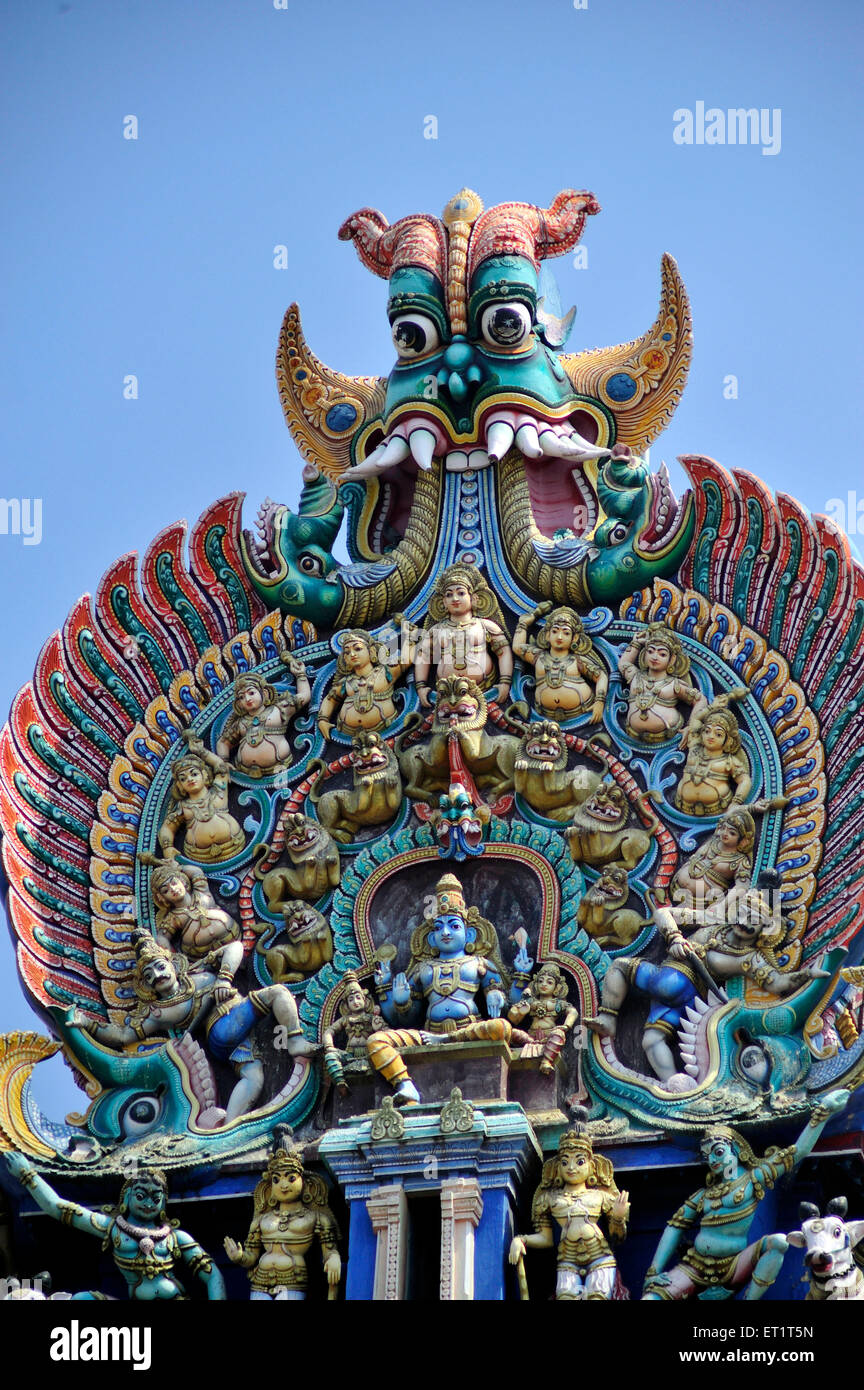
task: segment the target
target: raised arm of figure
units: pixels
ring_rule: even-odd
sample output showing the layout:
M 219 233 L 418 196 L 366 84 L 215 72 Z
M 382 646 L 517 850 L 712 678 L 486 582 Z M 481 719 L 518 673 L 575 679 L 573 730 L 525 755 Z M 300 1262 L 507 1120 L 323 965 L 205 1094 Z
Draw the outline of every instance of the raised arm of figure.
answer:
M 45 1213 L 57 1220 L 87 1234 L 103 1237 L 109 1230 L 112 1219 L 109 1215 L 93 1211 L 76 1203 L 64 1199 L 43 1179 L 34 1170 L 25 1156 L 15 1152 L 6 1152 L 5 1159 L 9 1169 Z

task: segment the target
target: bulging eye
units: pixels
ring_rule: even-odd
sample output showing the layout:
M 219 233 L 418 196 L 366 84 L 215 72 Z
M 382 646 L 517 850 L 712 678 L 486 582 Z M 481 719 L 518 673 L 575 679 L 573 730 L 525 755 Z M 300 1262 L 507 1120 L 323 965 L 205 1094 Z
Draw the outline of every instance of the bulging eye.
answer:
M 517 302 L 488 306 L 481 316 L 481 331 L 485 340 L 494 347 L 514 348 L 520 346 L 528 337 L 532 329 L 532 316 L 526 305 Z
M 440 345 L 440 336 L 435 323 L 427 316 L 420 314 L 410 314 L 397 317 L 390 325 L 394 344 L 399 356 L 406 359 L 420 356 L 429 353 Z
M 162 1109 L 162 1099 L 156 1094 L 142 1093 L 130 1099 L 121 1110 L 119 1117 L 121 1131 L 126 1138 L 136 1138 L 151 1130 L 161 1117 Z
M 298 567 L 304 574 L 320 577 L 323 575 L 323 563 L 320 557 L 308 552 L 302 553 L 298 556 Z
M 609 519 L 597 529 L 595 539 L 600 545 L 613 547 L 624 543 L 630 534 L 632 529 L 631 523 Z

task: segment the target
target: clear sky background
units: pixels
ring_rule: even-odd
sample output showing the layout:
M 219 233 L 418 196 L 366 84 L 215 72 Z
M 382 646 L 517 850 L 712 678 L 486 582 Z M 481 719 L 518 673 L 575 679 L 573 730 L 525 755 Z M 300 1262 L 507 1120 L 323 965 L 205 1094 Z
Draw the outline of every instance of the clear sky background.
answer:
M 580 10 L 569 0 L 391 0 L 363 4 L 252 0 L 1 0 L 0 165 L 2 172 L 2 351 L 0 445 L 3 497 L 42 498 L 42 544 L 0 534 L 0 705 L 3 717 L 50 632 L 118 555 L 145 545 L 178 516 L 193 521 L 217 496 L 244 488 L 250 517 L 264 496 L 296 502 L 300 464 L 283 422 L 272 371 L 277 335 L 286 304 L 299 299 L 310 345 L 329 365 L 350 373 L 386 374 L 394 358 L 384 311 L 386 289 L 335 236 L 344 216 L 366 204 L 393 220 L 412 211 L 436 212 L 466 183 L 489 204 L 510 199 L 548 204 L 561 187 L 591 188 L 604 210 L 587 224 L 588 269 L 553 261 L 564 307 L 579 305 L 569 350 L 625 341 L 645 331 L 656 313 L 661 253 L 675 255 L 691 295 L 696 348 L 684 399 L 651 460 L 697 451 L 753 471 L 818 512 L 851 490 L 864 500 L 861 461 L 861 134 L 862 10 L 855 0 L 591 0 Z M 674 111 L 709 107 L 781 110 L 781 152 L 764 156 L 759 146 L 679 145 L 673 141 Z M 39 1026 L 18 986 L 10 940 L 0 932 L 0 1029 Z M 36 1095 L 57 1117 L 83 1099 L 58 1061 L 37 1068 Z M 122 396 L 128 374 L 139 378 L 138 400 Z M 128 115 L 138 117 L 138 140 L 122 138 Z M 726 376 L 738 377 L 738 399 L 723 398 Z M 288 247 L 288 269 L 273 268 L 278 245 Z M 423 138 L 427 116 L 437 117 L 437 140 Z

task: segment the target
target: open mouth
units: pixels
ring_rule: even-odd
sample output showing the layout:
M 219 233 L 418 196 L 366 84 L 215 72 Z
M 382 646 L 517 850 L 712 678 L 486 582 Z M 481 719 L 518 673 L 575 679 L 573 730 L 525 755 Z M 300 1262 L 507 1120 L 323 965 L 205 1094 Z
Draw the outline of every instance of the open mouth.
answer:
M 608 457 L 610 450 L 596 445 L 597 423 L 587 412 L 576 410 L 565 420 L 551 420 L 529 406 L 513 408 L 493 404 L 478 418 L 476 443 L 456 443 L 437 419 L 416 409 L 400 418 L 387 435 L 374 432 L 366 442 L 366 456 L 343 475 L 344 479 L 376 479 L 378 494 L 368 532 L 371 549 L 378 553 L 393 546 L 406 534 L 418 472 L 430 470 L 437 461 L 449 472 L 479 471 L 499 462 L 514 448 L 524 461 L 535 522 L 540 532 L 551 537 L 562 528 L 582 537 L 594 529 L 600 513 L 593 482 L 597 460 Z M 266 540 L 267 513 L 265 503 L 264 528 Z
M 316 837 L 315 832 L 311 831 L 303 835 L 296 834 L 286 837 L 286 844 L 290 847 L 299 851 L 313 843 Z
M 243 533 L 246 544 L 246 556 L 256 572 L 262 579 L 271 580 L 279 578 L 283 567 L 277 556 L 273 541 L 278 532 L 280 516 L 286 511 L 284 504 L 279 504 L 267 497 L 258 509 L 254 531 L 244 528 Z
M 362 555 L 371 560 L 392 553 L 412 528 L 412 516 L 428 509 L 444 472 L 477 472 L 505 461 L 507 469 L 520 465 L 532 517 L 534 541 L 542 546 L 537 553 L 553 564 L 573 564 L 569 552 L 559 555 L 556 547 L 581 542 L 587 546 L 603 516 L 597 492 L 598 466 L 611 455 L 611 449 L 597 445 L 598 423 L 590 413 L 577 407 L 564 418 L 552 419 L 541 414 L 542 407 L 520 402 L 517 407 L 491 402 L 476 420 L 476 441 L 457 441 L 438 417 L 416 402 L 385 431 L 372 429 L 361 444 L 365 456 L 341 475 L 340 485 L 362 480 L 368 486 L 358 538 Z M 648 515 L 640 528 L 637 550 L 644 558 L 661 557 L 674 542 L 688 514 L 686 500 L 676 501 L 665 464 L 651 474 Z M 244 532 L 249 563 L 260 578 L 270 583 L 284 578 L 285 568 L 278 545 L 286 509 L 267 497 L 259 509 L 254 530 Z M 300 555 L 297 566 L 311 577 L 338 582 L 337 574 L 326 575 L 316 554 Z M 625 539 L 630 525 L 622 525 L 621 541 Z
M 356 758 L 352 760 L 354 764 L 360 771 L 373 772 L 381 769 L 387 765 L 387 760 L 385 756 L 381 754 L 376 754 L 363 758 Z
M 560 755 L 560 750 L 555 744 L 541 744 L 532 742 L 527 745 L 526 752 L 528 757 L 539 762 L 548 763 L 554 763 Z
M 599 883 L 595 885 L 594 894 L 604 902 L 617 902 L 622 897 L 622 888 L 602 886 Z

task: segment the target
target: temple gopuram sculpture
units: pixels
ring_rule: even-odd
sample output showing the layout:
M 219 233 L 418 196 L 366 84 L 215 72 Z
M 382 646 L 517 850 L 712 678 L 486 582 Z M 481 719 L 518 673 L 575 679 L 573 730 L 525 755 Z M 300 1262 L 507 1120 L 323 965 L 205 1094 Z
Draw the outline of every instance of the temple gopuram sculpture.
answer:
M 542 1181 L 534 1195 L 531 1214 L 536 1234 L 514 1237 L 510 1245 L 509 1260 L 521 1268 L 527 1248 L 551 1248 L 554 1244 L 554 1226 L 561 1228 L 557 1256 L 556 1301 L 608 1301 L 615 1296 L 617 1267 L 610 1245 L 599 1224 L 602 1219 L 608 1227 L 609 1239 L 615 1242 L 625 1239 L 629 1214 L 628 1193 L 617 1189 L 610 1159 L 594 1153 L 591 1139 L 578 1127 L 562 1135 L 556 1155 L 544 1165 Z
M 236 769 L 252 777 L 270 776 L 281 770 L 291 762 L 291 748 L 287 736 L 288 727 L 297 713 L 310 704 L 311 692 L 304 663 L 294 658 L 288 658 L 288 671 L 296 678 L 296 695 L 280 692 L 274 685 L 253 672 L 239 677 L 234 686 L 233 712 L 223 727 L 216 749 L 217 756 L 227 761 L 232 758 Z
M 164 1174 L 156 1170 L 134 1175 L 124 1182 L 116 1206 L 108 1212 L 97 1212 L 60 1197 L 35 1171 L 24 1156 L 7 1151 L 5 1164 L 45 1213 L 64 1224 L 99 1238 L 104 1249 L 110 1249 L 115 1264 L 126 1283 L 130 1298 L 142 1301 L 183 1299 L 186 1295 L 174 1271 L 179 1263 L 188 1266 L 189 1273 L 200 1278 L 206 1285 L 208 1300 L 225 1300 L 225 1288 L 222 1276 L 214 1261 L 193 1238 L 166 1217 L 167 1181 Z
M 705 699 L 688 678 L 690 661 L 679 639 L 661 623 L 653 623 L 636 635 L 619 657 L 618 666 L 622 679 L 628 686 L 627 731 L 634 739 L 652 743 L 666 742 L 685 727 L 685 718 L 678 707 L 682 701 L 692 707 L 693 712 L 708 707 Z
M 327 1280 L 334 1297 L 341 1275 L 341 1260 L 338 1249 L 339 1229 L 327 1203 L 327 1189 L 322 1179 L 304 1169 L 302 1151 L 281 1145 L 273 1154 L 254 1194 L 254 1217 L 245 1241 L 242 1245 L 227 1236 L 223 1245 L 230 1261 L 247 1270 L 251 1287 L 250 1300 L 301 1301 L 305 1299 L 308 1278 L 305 1258 L 315 1239 L 320 1243 Z
M 438 1035 L 448 1039 L 510 1041 L 513 1030 L 501 1015 L 505 1005 L 505 976 L 499 961 L 494 926 L 480 916 L 476 908 L 467 909 L 458 878 L 446 873 L 435 886 L 435 916 L 426 919 L 411 937 L 411 960 L 408 970 L 393 976 L 388 960 L 381 960 L 376 970 L 375 985 L 381 1014 L 392 1024 L 422 1022 L 424 1028 L 394 1027 L 370 1034 L 367 1044 L 370 1063 L 394 1088 L 397 1103 L 410 1104 L 421 1100 L 401 1056 L 401 1048 L 424 1043 Z M 482 1018 L 476 997 L 482 993 L 488 1015 Z
M 514 638 L 513 649 L 517 656 L 534 666 L 536 679 L 535 702 L 538 712 L 554 720 L 569 719 L 590 712 L 592 723 L 600 722 L 608 689 L 608 677 L 599 662 L 592 656 L 591 645 L 578 614 L 566 607 L 555 609 L 547 602 L 536 606 L 533 612 L 520 618 Z M 527 636 L 529 625 L 548 613 L 542 634 L 531 643 Z
M 645 1278 L 643 1299 L 665 1301 L 696 1297 L 729 1298 L 741 1287 L 745 1301 L 760 1300 L 779 1274 L 789 1242 L 780 1234 L 770 1234 L 748 1245 L 748 1235 L 759 1205 L 768 1189 L 810 1153 L 829 1118 L 844 1108 L 850 1095 L 842 1089 L 826 1094 L 795 1144 L 759 1159 L 743 1136 L 726 1126 L 711 1126 L 701 1140 L 701 1152 L 709 1167 L 705 1187 L 693 1194 L 668 1222 Z M 687 1236 L 693 1243 L 676 1265 L 672 1262 Z
M 513 653 L 508 639 L 499 605 L 488 585 L 473 566 L 452 565 L 445 570 L 436 584 L 430 599 L 427 626 L 420 639 L 414 661 L 415 686 L 422 706 L 429 707 L 430 672 L 435 671 L 435 681 L 464 678 L 486 688 L 497 672 L 496 698 L 500 704 L 509 696 L 513 666 Z
M 682 497 L 652 452 L 682 398 L 693 348 L 690 304 L 676 261 L 664 255 L 656 320 L 614 346 L 565 348 L 574 315 L 559 313 L 550 262 L 571 252 L 600 210 L 593 193 L 566 189 L 544 207 L 512 201 L 489 207 L 465 188 L 438 215 L 357 210 L 338 231 L 385 287 L 394 361 L 387 376 L 348 376 L 325 365 L 307 345 L 296 304 L 286 311 L 276 354 L 278 395 L 302 470 L 299 500 L 265 501 L 246 530 L 241 491 L 209 500 L 195 523 L 166 523 L 138 560 L 125 553 L 47 641 L 0 734 L 0 827 L 6 908 L 22 986 L 41 1028 L 0 1033 L 0 1149 L 15 1155 L 0 1176 L 10 1213 L 10 1280 L 49 1268 L 61 1288 L 178 1298 L 183 1261 L 215 1297 L 310 1301 L 517 1300 L 546 1291 L 560 1300 L 613 1301 L 625 1326 L 629 1288 L 657 1299 L 795 1296 L 788 1231 L 823 1250 L 799 1203 L 827 1212 L 837 1189 L 837 1154 L 857 1154 L 864 1113 L 864 573 L 839 528 L 746 471 L 687 453 Z M 208 1256 L 163 1215 L 167 1180 L 194 1230 L 226 1232 L 212 1218 L 255 1195 L 250 1235 Z M 29 1081 L 34 1068 L 61 1052 L 83 1093 L 66 1120 L 43 1114 Z M 110 1241 L 117 1270 L 86 1249 L 73 1269 L 41 1209 Z M 706 1160 L 710 1178 L 692 1197 L 687 1165 Z M 533 1192 L 534 1234 L 512 1239 Z

